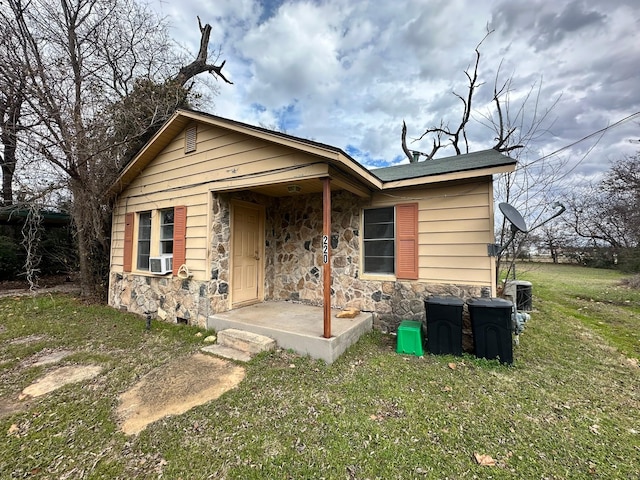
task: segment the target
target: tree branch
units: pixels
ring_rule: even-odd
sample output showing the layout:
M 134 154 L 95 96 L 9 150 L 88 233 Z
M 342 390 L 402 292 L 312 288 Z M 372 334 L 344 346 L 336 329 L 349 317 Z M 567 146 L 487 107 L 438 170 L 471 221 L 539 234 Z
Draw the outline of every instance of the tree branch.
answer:
M 197 56 L 195 60 L 189 64 L 181 68 L 173 81 L 183 86 L 192 78 L 201 73 L 207 72 L 222 79 L 229 84 L 234 84 L 225 77 L 222 71 L 226 61 L 222 61 L 221 65 L 207 64 L 208 52 L 208 46 L 212 27 L 208 23 L 202 26 L 199 16 L 198 21 L 201 34 L 200 48 Z
M 466 131 L 466 126 L 470 120 L 471 116 L 473 96 L 477 88 L 483 84 L 478 82 L 478 69 L 481 56 L 480 49 L 481 46 L 488 36 L 492 34 L 494 30 L 488 28 L 484 38 L 475 46 L 475 60 L 473 68 L 469 67 L 463 72 L 469 81 L 468 91 L 465 97 L 455 92 L 451 92 L 462 102 L 463 110 L 461 120 L 457 128 L 454 131 L 447 126 L 445 127 L 442 120 L 439 127 L 432 127 L 425 130 L 424 133 L 416 140 L 421 140 L 427 135 L 432 134 L 436 134 L 436 138 L 433 142 L 432 152 L 429 154 L 423 154 L 427 159 L 431 159 L 442 146 L 441 140 L 444 135 L 449 138 L 452 146 L 455 150 L 457 155 L 463 154 L 460 145 L 460 140 L 464 140 L 464 149 L 467 154 L 469 150 L 469 144 Z M 406 147 L 406 129 L 403 129 L 403 149 L 412 162 L 414 161 L 412 156 Z
M 403 120 L 402 132 L 401 136 L 402 140 L 402 148 L 405 154 L 411 163 L 417 162 L 416 161 L 416 160 L 407 146 L 406 141 L 407 129 L 405 121 Z

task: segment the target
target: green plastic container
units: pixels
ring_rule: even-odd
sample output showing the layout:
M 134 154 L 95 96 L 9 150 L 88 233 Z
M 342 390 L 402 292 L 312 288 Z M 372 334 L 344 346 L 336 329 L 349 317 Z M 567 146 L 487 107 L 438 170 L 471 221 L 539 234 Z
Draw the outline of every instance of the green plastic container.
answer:
M 423 338 L 422 323 L 418 321 L 403 320 L 397 330 L 397 353 L 408 354 L 418 356 L 423 356 L 424 352 L 423 347 Z

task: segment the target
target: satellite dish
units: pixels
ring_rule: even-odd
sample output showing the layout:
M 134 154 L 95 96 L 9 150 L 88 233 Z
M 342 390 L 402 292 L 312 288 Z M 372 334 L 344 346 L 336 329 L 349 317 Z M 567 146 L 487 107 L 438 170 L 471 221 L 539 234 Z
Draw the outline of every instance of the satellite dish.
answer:
M 558 209 L 551 217 L 529 229 L 527 227 L 522 215 L 511 205 L 507 203 L 500 203 L 499 207 L 505 218 L 511 223 L 511 236 L 505 245 L 497 249 L 498 245 L 490 245 L 489 255 L 499 257 L 514 240 L 518 232 L 526 234 L 535 229 L 543 225 L 560 215 L 565 211 L 565 207 L 560 202 L 555 202 L 553 205 L 554 208 Z
M 500 203 L 499 208 L 505 217 L 512 225 L 512 230 L 514 229 L 527 234 L 527 227 L 525 222 L 521 214 L 517 211 L 515 207 L 507 203 Z

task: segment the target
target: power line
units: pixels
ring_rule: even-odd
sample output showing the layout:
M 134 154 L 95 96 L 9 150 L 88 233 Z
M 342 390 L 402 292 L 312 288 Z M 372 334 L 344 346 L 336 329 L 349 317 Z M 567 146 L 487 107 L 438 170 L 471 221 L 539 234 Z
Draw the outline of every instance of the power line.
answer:
M 591 133 L 572 143 L 562 147 L 529 163 L 529 165 L 543 160 L 555 155 L 576 145 L 594 136 L 603 134 L 609 130 L 622 124 L 640 115 L 640 112 L 636 112 L 616 121 L 616 122 L 596 131 Z

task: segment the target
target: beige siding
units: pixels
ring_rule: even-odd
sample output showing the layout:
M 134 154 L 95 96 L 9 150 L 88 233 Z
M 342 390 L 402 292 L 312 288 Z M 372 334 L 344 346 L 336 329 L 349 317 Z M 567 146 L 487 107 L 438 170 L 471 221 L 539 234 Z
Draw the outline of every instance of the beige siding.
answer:
M 154 211 L 179 205 L 187 205 L 186 263 L 196 280 L 207 280 L 208 267 L 210 202 L 211 191 L 280 182 L 295 177 L 299 179 L 318 177 L 329 169 L 326 164 L 315 164 L 315 158 L 287 147 L 214 126 L 198 124 L 196 152 L 186 154 L 184 150 L 184 130 L 176 136 L 118 197 L 113 220 L 111 259 L 112 271 L 123 272 L 124 226 L 124 215 L 128 212 Z
M 268 143 L 263 140 L 247 137 L 237 133 L 221 134 L 222 128 L 202 128 L 198 132 L 197 152 L 185 155 L 183 147 L 184 143 L 184 134 L 179 135 L 127 188 L 128 195 L 134 195 L 157 191 L 182 190 L 203 186 L 215 189 L 215 185 L 208 185 L 218 182 L 227 187 L 229 181 L 235 181 L 242 185 L 270 183 L 263 173 L 272 171 L 275 178 L 303 177 L 305 172 L 316 172 L 313 176 L 317 176 L 316 168 L 307 167 L 311 162 L 307 156 L 286 147 Z M 250 182 L 252 176 L 256 176 L 256 181 Z M 326 166 L 322 165 L 321 169 L 326 170 Z
M 493 195 L 491 177 L 485 177 L 476 180 L 450 185 L 437 185 L 420 190 L 411 189 L 394 192 L 393 196 L 378 194 L 373 197 L 371 206 L 383 206 L 401 203 L 418 202 L 419 208 L 419 280 L 431 283 L 445 283 L 487 286 L 494 285 L 494 259 L 488 256 L 487 244 L 494 242 L 493 225 Z

